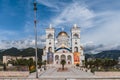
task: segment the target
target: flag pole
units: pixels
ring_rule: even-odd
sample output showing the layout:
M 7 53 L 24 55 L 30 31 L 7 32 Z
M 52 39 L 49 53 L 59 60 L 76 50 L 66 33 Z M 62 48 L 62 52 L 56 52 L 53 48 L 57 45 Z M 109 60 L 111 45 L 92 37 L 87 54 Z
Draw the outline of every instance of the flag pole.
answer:
M 37 24 L 36 15 L 37 8 L 36 5 L 36 1 L 34 0 L 34 27 L 35 39 L 35 57 L 36 69 L 36 78 L 38 78 L 38 68 L 37 63 L 38 63 L 37 50 L 37 27 L 36 22 Z

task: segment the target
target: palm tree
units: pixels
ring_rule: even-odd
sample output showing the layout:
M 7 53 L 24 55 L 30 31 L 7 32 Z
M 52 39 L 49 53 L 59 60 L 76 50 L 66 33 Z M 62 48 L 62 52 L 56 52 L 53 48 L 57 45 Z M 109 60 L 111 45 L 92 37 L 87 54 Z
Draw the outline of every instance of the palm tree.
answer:
M 62 61 L 61 59 L 62 70 L 64 70 L 64 66 L 66 63 L 67 62 L 63 59 Z

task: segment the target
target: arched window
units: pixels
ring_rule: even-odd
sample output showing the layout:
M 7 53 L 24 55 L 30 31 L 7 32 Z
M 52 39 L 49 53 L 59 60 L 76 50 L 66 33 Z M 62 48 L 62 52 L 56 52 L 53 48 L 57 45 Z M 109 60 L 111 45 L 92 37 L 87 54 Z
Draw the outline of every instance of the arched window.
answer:
M 73 36 L 73 38 L 79 38 L 79 35 L 75 33 Z
M 67 59 L 70 60 L 72 59 L 70 54 L 69 56 L 68 54 Z
M 66 59 L 65 55 L 61 55 L 61 60 L 66 60 Z
M 48 38 L 53 38 L 53 36 L 54 35 L 50 34 L 49 33 Z
M 59 56 L 57 54 L 55 57 L 55 60 L 59 60 Z
M 74 50 L 76 52 L 78 52 L 78 47 L 75 47 Z
M 74 43 L 77 44 L 77 42 Z
M 51 45 L 51 42 L 49 42 L 49 45 Z
M 72 60 L 72 59 L 71 55 L 68 55 L 67 58 L 67 63 L 70 64 L 71 64 Z
M 51 52 L 52 51 L 52 47 L 49 47 L 48 50 L 48 52 Z

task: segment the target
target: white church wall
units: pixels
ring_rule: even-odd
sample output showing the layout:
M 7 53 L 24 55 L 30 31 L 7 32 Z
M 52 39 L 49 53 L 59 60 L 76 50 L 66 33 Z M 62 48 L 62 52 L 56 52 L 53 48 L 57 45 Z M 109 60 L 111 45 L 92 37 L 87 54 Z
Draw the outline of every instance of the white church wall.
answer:
M 83 59 L 84 61 L 84 57 L 82 49 L 80 47 L 81 43 L 80 42 L 80 28 L 76 27 L 78 26 L 73 26 L 75 27 L 71 29 L 71 36 L 69 36 L 66 32 L 62 31 L 61 32 L 60 31 L 61 35 L 57 35 L 59 36 L 55 37 L 55 30 L 52 28 L 51 27 L 46 29 L 46 51 L 44 52 L 48 53 L 49 52 L 48 48 L 51 47 L 51 53 L 52 51 L 54 55 L 52 56 L 54 56 L 53 59 L 54 64 L 56 64 L 55 56 L 58 55 L 60 60 L 58 61 L 60 64 L 61 57 L 60 59 L 61 55 L 65 55 L 66 59 L 66 61 L 68 61 L 70 60 L 67 60 L 67 56 L 70 55 L 71 55 L 71 60 L 72 58 L 71 63 L 74 64 L 74 54 L 73 54 L 76 50 L 75 49 L 76 46 L 78 49 L 78 53 L 79 51 L 81 55 L 80 58 L 80 62 L 81 64 Z M 47 54 L 43 56 L 43 60 L 47 60 Z M 52 38 L 48 38 L 49 33 L 50 34 L 54 36 Z M 76 38 L 74 38 L 74 34 L 76 34 L 79 36 Z M 55 52 L 56 49 L 61 48 L 63 47 L 63 49 L 61 49 Z M 71 51 L 70 51 L 66 49 L 64 49 L 64 47 L 70 49 Z M 63 35 L 64 33 L 64 37 Z M 70 52 L 72 51 L 72 53 Z

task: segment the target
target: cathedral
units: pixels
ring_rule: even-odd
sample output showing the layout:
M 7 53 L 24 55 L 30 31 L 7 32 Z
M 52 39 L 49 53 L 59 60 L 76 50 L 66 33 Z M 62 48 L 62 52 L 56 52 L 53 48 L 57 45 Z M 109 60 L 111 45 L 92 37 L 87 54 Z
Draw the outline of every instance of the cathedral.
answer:
M 56 65 L 60 65 L 60 61 L 64 59 L 66 61 L 66 65 L 74 65 L 79 64 L 81 66 L 83 65 L 84 57 L 83 51 L 83 47 L 81 46 L 80 39 L 81 39 L 80 36 L 80 28 L 75 24 L 71 29 L 71 33 L 70 35 L 66 32 L 63 30 L 57 34 L 55 34 L 55 30 L 50 24 L 49 28 L 46 29 L 46 45 L 43 51 L 42 61 L 43 59 L 43 61 L 46 60 L 48 65 L 49 64 L 56 66 Z M 58 36 L 55 36 L 56 35 Z

